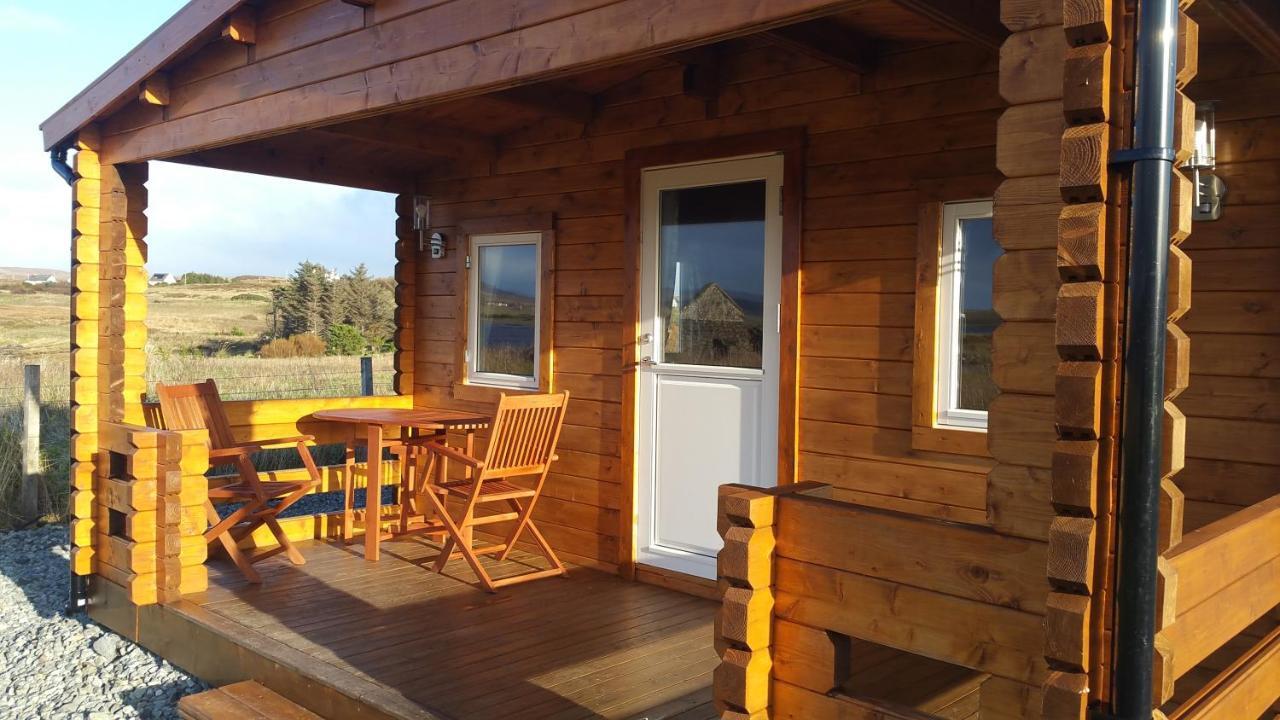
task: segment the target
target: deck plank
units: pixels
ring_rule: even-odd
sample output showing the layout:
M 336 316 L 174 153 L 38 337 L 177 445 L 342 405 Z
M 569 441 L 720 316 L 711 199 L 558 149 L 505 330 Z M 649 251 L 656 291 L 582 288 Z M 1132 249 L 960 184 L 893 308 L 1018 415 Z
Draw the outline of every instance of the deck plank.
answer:
M 419 539 L 386 541 L 381 563 L 366 563 L 357 545 L 312 541 L 300 544 L 308 563 L 297 567 L 277 558 L 260 565 L 265 582 L 258 587 L 245 582 L 224 562 L 210 564 L 210 590 L 187 600 L 241 627 L 248 637 L 283 643 L 324 667 L 385 688 L 441 717 L 477 719 L 510 717 L 696 719 L 715 717 L 710 688 L 716 657 L 712 644 L 714 603 L 664 588 L 635 583 L 589 569 L 572 567 L 570 575 L 486 594 L 472 586 L 472 573 L 462 561 L 451 562 L 442 576 L 429 570 L 437 548 Z M 496 577 L 526 571 L 539 558 L 517 551 L 507 563 L 485 558 L 486 566 Z

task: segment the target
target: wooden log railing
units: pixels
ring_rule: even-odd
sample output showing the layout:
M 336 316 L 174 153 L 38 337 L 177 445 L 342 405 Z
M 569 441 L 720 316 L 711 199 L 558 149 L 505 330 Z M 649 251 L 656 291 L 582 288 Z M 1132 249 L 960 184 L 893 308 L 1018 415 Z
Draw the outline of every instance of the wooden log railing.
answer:
M 1156 694 L 1165 699 L 1171 697 L 1174 682 L 1280 604 L 1280 494 L 1189 533 L 1161 559 L 1161 628 L 1156 637 Z M 1266 694 L 1265 708 L 1280 697 L 1280 683 L 1273 680 L 1280 672 L 1280 642 L 1271 634 L 1241 660 L 1249 660 L 1241 667 L 1232 666 L 1215 680 L 1203 697 L 1197 693 L 1193 706 L 1204 707 L 1244 701 L 1231 699 L 1234 694 L 1259 700 Z M 1211 717 L 1191 709 L 1179 717 Z M 1258 713 L 1217 715 L 1212 717 L 1256 717 Z M 1269 686 L 1260 679 L 1273 678 Z
M 99 423 L 99 451 L 92 523 L 76 525 L 73 532 L 91 534 L 74 545 L 93 548 L 96 573 L 101 580 L 120 586 L 135 606 L 175 601 L 184 594 L 203 591 L 207 587 L 206 546 L 203 537 L 207 491 L 205 473 L 208 468 L 207 433 L 200 431 L 174 432 L 136 425 L 103 421 Z
M 899 692 L 911 672 L 952 672 L 968 701 L 981 704 L 984 718 L 1036 717 L 1041 706 L 1040 685 L 1048 673 L 1041 651 L 1046 597 L 1044 544 L 1000 535 L 980 528 L 832 500 L 828 486 L 809 482 L 769 489 L 727 484 L 720 489 L 719 528 L 725 543 L 718 564 L 722 603 L 717 619 L 716 640 L 721 663 L 715 674 L 714 696 L 723 718 L 787 717 L 824 718 L 857 717 L 914 718 L 938 710 L 885 695 L 867 696 L 858 680 L 859 654 L 880 651 L 896 656 L 907 670 L 898 678 Z

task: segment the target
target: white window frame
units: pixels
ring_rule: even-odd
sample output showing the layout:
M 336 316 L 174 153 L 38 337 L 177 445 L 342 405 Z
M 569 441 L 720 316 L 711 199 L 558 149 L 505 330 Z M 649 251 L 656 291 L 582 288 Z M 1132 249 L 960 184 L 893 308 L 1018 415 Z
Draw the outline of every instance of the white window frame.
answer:
M 962 313 L 961 306 L 963 240 L 960 230 L 961 221 L 971 219 L 984 219 L 993 217 L 993 204 L 991 199 L 945 203 L 943 209 L 943 234 L 938 275 L 938 315 L 936 371 L 936 426 L 963 429 L 986 430 L 988 422 L 988 411 L 959 408 L 959 384 L 961 369 L 961 347 L 959 325 Z
M 542 231 L 526 232 L 495 233 L 471 235 L 469 239 L 468 258 L 469 264 L 467 296 L 467 346 L 465 352 L 467 368 L 467 380 L 469 384 L 522 389 L 538 389 L 540 381 L 539 375 L 541 346 L 543 289 L 542 284 Z M 533 347 L 535 356 L 532 376 L 524 376 L 479 371 L 477 366 L 479 334 L 479 285 L 481 256 L 480 249 L 485 247 L 533 245 L 535 249 L 534 271 L 535 275 L 534 318 Z

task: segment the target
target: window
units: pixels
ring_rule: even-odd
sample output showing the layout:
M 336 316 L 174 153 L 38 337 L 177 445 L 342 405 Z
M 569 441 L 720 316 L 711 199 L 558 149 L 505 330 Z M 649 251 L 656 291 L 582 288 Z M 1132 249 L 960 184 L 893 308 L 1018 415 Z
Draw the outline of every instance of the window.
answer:
M 937 425 L 986 428 L 987 407 L 997 393 L 992 376 L 992 335 L 1000 321 L 993 308 L 992 284 L 994 264 L 1001 251 L 994 238 L 992 220 L 992 203 L 988 201 L 945 204 L 943 215 L 943 240 L 938 277 L 938 296 L 936 420 Z
M 1000 320 L 993 307 L 993 273 L 996 260 L 1003 253 L 994 237 L 991 200 L 929 203 L 921 213 L 916 319 L 915 378 L 913 398 L 913 447 L 918 449 L 980 455 L 986 453 L 984 431 L 987 425 L 987 409 L 997 393 L 992 373 L 992 338 Z
M 541 232 L 484 234 L 470 236 L 469 256 L 471 267 L 468 276 L 468 342 L 466 354 L 468 381 L 475 384 L 537 389 L 539 385 L 541 334 Z

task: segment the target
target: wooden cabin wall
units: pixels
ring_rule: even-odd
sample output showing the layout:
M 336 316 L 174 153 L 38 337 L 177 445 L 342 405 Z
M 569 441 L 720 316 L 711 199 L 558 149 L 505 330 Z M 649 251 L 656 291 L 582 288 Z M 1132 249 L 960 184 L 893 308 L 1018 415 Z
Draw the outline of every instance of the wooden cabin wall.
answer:
M 1243 41 L 1208 42 L 1201 36 L 1198 77 L 1186 92 L 1195 102 L 1214 101 L 1217 126 L 1217 170 L 1229 189 L 1221 220 L 1195 223 L 1182 247 L 1192 260 L 1192 307 L 1181 323 L 1191 339 L 1191 380 L 1179 403 L 1187 416 L 1186 466 L 1176 479 L 1185 496 L 1185 528 L 1188 532 L 1280 493 L 1280 338 L 1280 63 L 1266 60 Z M 1178 681 L 1174 699 L 1180 702 L 1280 623 L 1280 610 L 1275 610 L 1239 635 Z
M 910 445 L 913 309 L 917 213 L 924 198 L 965 199 L 990 196 L 998 181 L 995 165 L 996 122 L 1003 104 L 997 91 L 995 53 L 966 44 L 942 45 L 888 54 L 872 74 L 859 76 L 757 41 L 732 43 L 722 61 L 722 85 L 715 103 L 681 93 L 681 67 L 666 64 L 600 94 L 595 116 L 587 128 L 551 118 L 505 138 L 490 175 L 431 181 L 421 189 L 433 196 L 433 221 L 454 241 L 457 220 L 550 211 L 556 215 L 555 386 L 573 393 L 558 462 L 537 515 L 552 544 L 572 558 L 612 567 L 631 550 L 619 546 L 619 511 L 629 507 L 630 479 L 622 477 L 624 343 L 635 330 L 624 314 L 624 229 L 623 156 L 628 149 L 798 126 L 808 126 L 804 200 L 800 388 L 800 478 L 831 483 L 846 500 L 977 524 L 987 524 L 987 459 L 913 452 Z M 419 260 L 415 403 L 424 406 L 467 407 L 452 397 L 457 252 L 449 260 Z
M 1215 173 L 1226 182 L 1229 189 L 1221 220 L 1195 223 L 1183 248 L 1192 260 L 1193 307 L 1181 324 L 1191 337 L 1192 377 L 1181 404 L 1188 418 L 1186 467 L 1177 480 L 1186 497 L 1186 530 L 1191 530 L 1280 492 L 1280 381 L 1280 67 L 1267 62 L 1242 41 L 1229 44 L 1201 44 L 1199 77 L 1187 92 L 1193 100 L 1216 102 L 1218 167 Z

